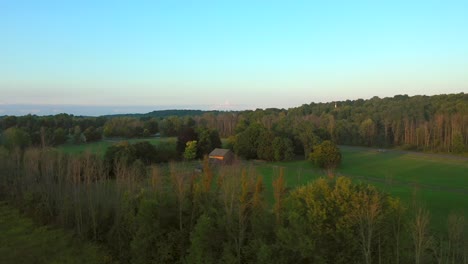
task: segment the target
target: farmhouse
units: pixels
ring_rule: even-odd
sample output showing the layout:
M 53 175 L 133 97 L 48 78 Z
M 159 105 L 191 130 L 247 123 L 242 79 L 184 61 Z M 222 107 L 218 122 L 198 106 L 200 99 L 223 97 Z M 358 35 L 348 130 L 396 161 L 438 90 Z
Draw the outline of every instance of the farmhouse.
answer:
M 216 148 L 209 154 L 209 160 L 211 163 L 220 164 L 232 164 L 232 163 L 234 159 L 234 155 L 232 151 L 228 149 L 224 149 Z

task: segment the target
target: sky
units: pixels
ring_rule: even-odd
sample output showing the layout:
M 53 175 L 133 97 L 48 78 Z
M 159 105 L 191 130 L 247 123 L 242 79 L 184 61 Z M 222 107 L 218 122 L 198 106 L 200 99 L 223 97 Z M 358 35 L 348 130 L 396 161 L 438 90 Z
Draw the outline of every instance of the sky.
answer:
M 126 112 L 148 112 L 147 109 L 172 109 L 177 108 L 235 110 L 273 107 L 286 108 L 313 102 L 324 102 L 364 98 L 393 96 L 398 94 L 425 95 L 468 92 L 468 1 L 433 0 L 353 1 L 242 1 L 157 1 L 100 1 L 0 0 L 0 114 L 51 113 L 66 111 L 76 114 L 82 112 L 100 114 Z

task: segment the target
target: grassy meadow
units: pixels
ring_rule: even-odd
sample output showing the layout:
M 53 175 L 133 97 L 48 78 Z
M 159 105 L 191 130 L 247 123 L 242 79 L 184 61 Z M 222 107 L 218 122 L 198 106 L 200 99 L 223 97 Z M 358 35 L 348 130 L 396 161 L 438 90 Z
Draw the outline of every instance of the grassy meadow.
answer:
M 347 147 L 341 147 L 343 158 L 343 163 L 337 171 L 337 175 L 349 176 L 354 181 L 358 183 L 369 183 L 389 194 L 401 198 L 408 206 L 417 205 L 430 209 L 433 227 L 445 228 L 447 216 L 451 213 L 463 214 L 468 217 L 468 159 L 446 155 L 437 155 L 412 152 L 389 151 L 381 152 L 374 149 Z M 301 160 L 288 162 L 266 163 L 258 166 L 258 171 L 264 178 L 266 185 L 266 195 L 269 200 L 273 200 L 273 191 L 270 183 L 279 173 L 281 167 L 285 176 L 287 187 L 292 188 L 324 175 L 322 171 L 315 168 L 310 162 Z

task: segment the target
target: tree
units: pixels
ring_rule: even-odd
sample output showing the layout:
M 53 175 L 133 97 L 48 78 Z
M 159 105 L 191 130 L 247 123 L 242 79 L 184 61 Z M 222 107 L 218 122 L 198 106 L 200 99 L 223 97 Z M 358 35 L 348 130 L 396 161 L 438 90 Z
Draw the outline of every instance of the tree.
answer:
M 293 159 L 294 155 L 294 149 L 292 141 L 288 138 L 275 137 L 272 143 L 273 153 L 275 162 L 276 161 L 288 161 Z
M 189 253 L 187 257 L 187 262 L 195 264 L 202 263 L 207 263 L 207 264 L 219 262 L 219 253 L 222 249 L 222 245 L 217 240 L 213 239 L 220 231 L 217 226 L 215 221 L 213 221 L 208 215 L 202 214 L 198 219 L 197 223 L 194 228 L 190 236 L 191 245 L 189 249 Z
M 383 218 L 381 196 L 375 188 L 370 187 L 359 191 L 356 196 L 358 200 L 357 207 L 354 211 L 354 219 L 357 223 L 358 226 L 359 242 L 364 258 L 366 264 L 372 264 L 373 246 L 375 243 L 374 238 L 376 235 L 379 222 Z
M 339 149 L 333 142 L 329 141 L 324 141 L 323 143 L 315 147 L 314 146 L 314 151 L 310 154 L 310 158 L 317 166 L 326 170 L 328 175 L 333 177 L 334 170 L 340 165 L 342 157 Z
M 102 131 L 99 131 L 101 130 L 95 128 L 94 126 L 89 126 L 91 127 L 86 128 L 83 133 L 84 137 L 86 138 L 86 142 L 92 142 L 101 140 L 102 136 Z
M 358 186 L 352 184 L 348 178 L 338 177 L 335 181 L 322 178 L 292 191 L 285 200 L 283 221 L 283 225 L 278 228 L 277 234 L 279 257 L 278 263 L 354 263 L 359 253 L 359 247 L 355 240 L 356 226 L 353 216 L 356 206 L 360 202 L 357 198 Z
M 144 128 L 146 131 L 147 129 L 149 134 L 155 134 L 159 131 L 159 127 L 158 122 L 156 119 L 157 118 L 151 118 L 151 119 L 145 122 L 144 124 Z
M 373 142 L 373 138 L 375 137 L 375 125 L 371 118 L 370 120 L 370 118 L 367 119 L 361 123 L 359 132 L 367 146 L 371 146 Z
M 234 151 L 239 155 L 247 159 L 253 159 L 257 158 L 257 150 L 259 143 L 259 138 L 265 129 L 265 128 L 258 124 L 253 124 L 246 129 L 242 132 L 237 135 L 234 147 Z
M 83 139 L 80 126 L 75 126 L 73 132 L 73 142 L 77 144 L 82 143 L 83 141 Z
M 413 241 L 414 247 L 414 252 L 415 264 L 419 264 L 424 262 L 424 254 L 425 250 L 429 248 L 432 242 L 432 238 L 429 233 L 429 226 L 430 216 L 428 211 L 422 208 L 416 210 L 416 214 L 411 224 L 411 236 Z
M 7 116 L 0 119 L 1 123 L 1 126 L 3 130 L 5 130 L 16 125 L 17 121 L 17 120 L 16 116 Z
M 23 149 L 27 147 L 31 144 L 31 138 L 29 134 L 22 129 L 21 128 L 11 127 L 4 131 L 2 135 L 2 141 L 5 146 L 10 150 L 16 147 Z
M 189 141 L 186 143 L 186 147 L 183 155 L 185 160 L 189 161 L 195 159 L 197 155 L 197 141 L 195 140 L 191 141 Z
M 220 148 L 221 146 L 221 140 L 217 131 L 216 130 L 212 130 L 205 128 L 199 128 L 197 131 L 198 137 L 198 141 L 197 139 L 198 144 L 197 149 L 198 147 L 197 156 L 197 157 L 201 158 L 205 155 L 209 154 L 214 148 Z
M 310 158 L 308 157 L 309 153 L 313 150 L 314 146 L 321 142 L 320 138 L 314 133 L 315 128 L 313 124 L 309 122 L 302 122 L 298 124 L 297 123 L 296 132 L 297 138 L 299 139 L 302 144 L 304 152 L 305 159 L 306 159 Z
M 183 126 L 182 125 L 182 121 L 179 117 L 175 116 L 170 116 L 170 117 L 163 119 L 159 124 L 159 129 L 162 135 L 167 136 L 176 136 L 180 133 Z
M 178 152 L 180 156 L 182 156 L 186 148 L 186 146 L 187 142 L 191 141 L 195 141 L 198 140 L 198 136 L 194 129 L 191 127 L 185 127 L 185 128 L 181 130 L 177 138 L 176 146 L 177 154 Z
M 394 255 L 395 259 L 394 264 L 400 264 L 401 239 L 403 231 L 404 221 L 404 217 L 406 209 L 403 205 L 400 199 L 391 197 L 388 198 L 389 209 L 388 207 L 389 213 L 387 218 L 391 228 L 391 237 L 394 242 Z
M 66 131 L 62 128 L 60 127 L 54 130 L 53 141 L 54 145 L 58 145 L 63 144 L 66 142 L 67 138 Z
M 148 165 L 154 162 L 158 162 L 157 158 L 158 152 L 158 151 L 154 145 L 153 145 L 148 141 L 141 141 L 143 142 L 138 142 L 132 145 L 134 149 L 135 157 L 143 162 L 147 165 Z
M 221 148 L 222 146 L 222 144 L 220 136 L 217 130 L 213 129 L 212 131 L 211 129 L 209 136 L 211 144 L 211 147 L 212 149 L 217 148 Z
M 118 117 L 110 119 L 105 123 L 103 131 L 105 137 L 120 137 L 131 138 L 141 136 L 143 133 L 144 128 L 143 127 L 143 123 L 140 119 L 128 117 Z
M 264 160 L 269 161 L 273 161 L 275 158 L 274 154 L 274 149 L 272 143 L 274 140 L 275 136 L 272 132 L 265 130 L 260 135 L 258 141 L 257 154 L 258 158 Z
M 455 153 L 463 153 L 465 150 L 465 146 L 463 142 L 463 138 L 461 134 L 462 133 L 456 133 L 453 137 L 452 148 L 452 152 Z
M 284 172 L 283 168 L 280 168 L 279 175 L 272 183 L 275 203 L 274 204 L 274 211 L 276 218 L 276 224 L 279 226 L 281 223 L 281 216 L 283 209 L 284 197 L 286 193 L 286 188 L 284 176 Z

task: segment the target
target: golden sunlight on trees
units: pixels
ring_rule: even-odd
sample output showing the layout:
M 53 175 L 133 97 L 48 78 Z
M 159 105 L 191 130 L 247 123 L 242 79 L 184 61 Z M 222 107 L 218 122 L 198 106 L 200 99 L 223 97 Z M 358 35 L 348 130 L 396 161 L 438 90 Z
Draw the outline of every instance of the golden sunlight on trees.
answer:
M 340 165 L 342 157 L 339 148 L 332 142 L 327 140 L 319 145 L 314 147 L 314 151 L 309 155 L 309 159 L 315 163 L 315 165 L 325 170 L 328 176 L 333 177 L 335 169 Z

